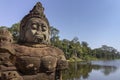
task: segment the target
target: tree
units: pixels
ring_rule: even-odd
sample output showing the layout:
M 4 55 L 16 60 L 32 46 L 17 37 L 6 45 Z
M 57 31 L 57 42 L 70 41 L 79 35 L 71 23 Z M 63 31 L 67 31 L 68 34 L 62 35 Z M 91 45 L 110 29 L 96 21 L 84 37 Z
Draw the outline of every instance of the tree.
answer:
M 53 45 L 54 45 L 54 44 L 59 37 L 58 34 L 59 34 L 59 30 L 55 28 L 52 26 L 51 25 L 50 29 L 51 41 Z
M 72 54 L 73 55 L 76 57 L 78 57 L 79 54 L 80 56 L 81 51 L 80 53 L 81 49 L 81 46 L 79 40 L 79 38 L 78 37 L 74 37 L 71 41 Z
M 15 42 L 18 38 L 19 36 L 19 32 L 20 28 L 19 30 L 20 24 L 19 22 L 14 24 L 10 27 L 12 28 L 8 28 L 11 33 L 12 33 L 14 41 L 15 39 Z
M 110 46 L 104 45 L 101 46 L 101 47 L 93 50 L 94 55 L 95 54 L 97 58 L 102 59 L 112 59 L 119 58 L 120 56 L 118 51 L 114 48 Z
M 71 57 L 71 53 L 69 45 L 70 45 L 70 41 L 66 39 L 63 39 L 62 42 L 62 48 L 61 48 L 64 52 L 67 59 L 69 59 Z
M 81 44 L 82 46 L 83 47 L 88 47 L 88 43 L 84 41 L 83 40 Z
M 72 40 L 74 44 L 75 43 L 80 42 L 78 40 L 80 39 L 78 37 L 74 37 Z
M 51 37 L 58 36 L 59 32 L 59 30 L 52 26 L 51 25 L 50 30 Z
M 5 28 L 7 28 L 7 26 L 0 26 L 0 29 Z

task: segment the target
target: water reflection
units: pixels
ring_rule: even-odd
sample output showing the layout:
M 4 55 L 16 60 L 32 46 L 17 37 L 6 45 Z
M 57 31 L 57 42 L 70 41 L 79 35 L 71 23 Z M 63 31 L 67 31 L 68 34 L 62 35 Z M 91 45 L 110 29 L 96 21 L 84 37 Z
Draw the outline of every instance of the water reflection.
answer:
M 104 73 L 104 77 L 105 76 L 111 75 L 110 74 L 115 72 L 117 69 L 117 67 L 112 65 L 107 65 L 95 64 L 94 62 L 90 63 L 84 62 L 80 63 L 79 61 L 79 63 L 75 62 L 76 63 L 69 63 L 69 67 L 68 70 L 64 71 L 63 74 L 63 80 L 92 80 L 90 79 L 91 77 L 91 74 L 94 74 L 94 77 L 91 78 L 94 78 L 94 80 L 96 80 L 95 77 L 96 76 L 94 72 L 94 71 L 101 72 L 103 75 Z

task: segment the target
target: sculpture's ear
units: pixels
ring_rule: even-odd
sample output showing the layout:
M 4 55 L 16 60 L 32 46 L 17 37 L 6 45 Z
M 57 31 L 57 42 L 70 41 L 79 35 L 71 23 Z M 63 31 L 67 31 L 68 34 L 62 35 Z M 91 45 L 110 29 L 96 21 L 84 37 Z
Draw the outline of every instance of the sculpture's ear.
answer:
M 25 28 L 26 27 L 22 24 L 20 24 L 20 33 L 18 42 L 21 43 L 19 42 L 24 41 Z

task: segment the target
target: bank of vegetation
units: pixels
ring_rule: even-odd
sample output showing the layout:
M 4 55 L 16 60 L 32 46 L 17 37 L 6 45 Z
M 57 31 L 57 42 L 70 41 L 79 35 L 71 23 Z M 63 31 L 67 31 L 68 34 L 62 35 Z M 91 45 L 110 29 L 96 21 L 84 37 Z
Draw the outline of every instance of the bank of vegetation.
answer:
M 55 46 L 63 50 L 65 55 L 67 59 L 67 60 L 71 61 L 75 61 L 90 60 L 97 60 L 102 59 L 106 60 L 110 59 L 108 60 L 113 59 L 120 59 L 120 52 L 118 51 L 113 47 L 106 45 L 103 44 L 100 48 L 90 49 L 92 48 L 88 46 L 90 45 L 85 41 L 79 41 L 78 37 L 75 37 L 71 40 L 65 39 L 61 40 L 59 34 L 60 31 L 54 27 L 52 25 L 50 28 L 51 41 L 51 45 Z M 19 33 L 19 29 L 20 23 L 16 23 L 14 24 L 10 27 L 6 26 L 1 26 L 0 28 L 8 28 L 8 30 L 12 33 L 14 41 L 16 41 L 18 39 Z

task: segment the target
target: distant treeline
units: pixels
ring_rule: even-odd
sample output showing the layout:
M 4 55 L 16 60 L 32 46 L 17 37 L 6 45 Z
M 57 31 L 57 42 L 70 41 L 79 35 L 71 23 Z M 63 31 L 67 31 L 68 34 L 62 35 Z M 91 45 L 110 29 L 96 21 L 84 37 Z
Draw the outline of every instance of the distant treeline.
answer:
M 75 37 L 71 40 L 67 40 L 67 39 L 60 40 L 59 35 L 60 30 L 59 32 L 59 30 L 53 27 L 51 27 L 51 39 L 52 45 L 53 45 L 57 47 L 58 47 L 64 51 L 66 58 L 72 60 L 72 59 L 76 60 L 78 59 L 87 60 L 102 59 L 119 59 L 120 57 L 120 52 L 118 51 L 114 48 L 110 46 L 104 45 L 103 44 L 100 48 L 92 49 L 90 48 L 88 43 L 84 41 L 81 41 L 81 44 L 80 42 L 78 38 L 79 37 Z
M 102 59 L 119 59 L 120 57 L 120 52 L 118 51 L 114 48 L 110 46 L 104 45 L 103 44 L 100 48 L 92 49 L 90 48 L 88 43 L 84 41 L 82 41 L 80 42 L 78 38 L 79 37 L 75 37 L 71 40 L 67 40 L 67 39 L 60 40 L 59 32 L 60 32 L 59 30 L 52 26 L 50 28 L 51 44 L 52 45 L 57 47 L 63 50 L 64 54 L 65 54 L 66 58 L 72 61 L 73 60 L 87 60 Z M 6 28 L 12 33 L 14 41 L 16 42 L 17 38 L 18 40 L 19 33 L 19 29 L 20 23 L 16 23 L 14 24 L 10 27 L 6 26 L 0 26 L 0 28 Z

